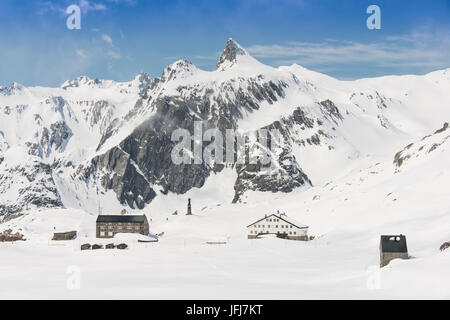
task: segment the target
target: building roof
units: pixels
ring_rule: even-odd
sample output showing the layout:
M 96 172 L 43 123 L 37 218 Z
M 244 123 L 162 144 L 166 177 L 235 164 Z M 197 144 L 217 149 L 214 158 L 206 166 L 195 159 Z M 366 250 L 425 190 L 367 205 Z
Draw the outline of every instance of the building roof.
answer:
M 249 227 L 263 220 L 272 216 L 273 216 L 286 222 L 300 229 L 305 229 L 309 228 L 309 227 L 296 221 L 285 215 L 280 215 L 272 214 L 268 216 L 266 216 L 247 226 L 248 227 Z
M 402 235 L 382 235 L 381 237 L 380 244 L 382 253 L 383 252 L 407 252 L 406 236 Z
M 66 235 L 75 233 L 76 235 L 77 231 L 68 231 L 66 232 L 54 232 L 54 235 Z
M 97 223 L 99 222 L 110 223 L 114 222 L 129 223 L 144 223 L 146 219 L 146 215 L 99 215 L 96 221 Z

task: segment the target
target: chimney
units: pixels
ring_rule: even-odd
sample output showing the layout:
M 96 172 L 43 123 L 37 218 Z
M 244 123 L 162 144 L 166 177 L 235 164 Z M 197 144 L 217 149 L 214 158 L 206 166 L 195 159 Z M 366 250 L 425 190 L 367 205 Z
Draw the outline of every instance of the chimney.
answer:
M 189 198 L 188 200 L 187 213 L 186 215 L 192 215 L 191 206 L 191 199 Z

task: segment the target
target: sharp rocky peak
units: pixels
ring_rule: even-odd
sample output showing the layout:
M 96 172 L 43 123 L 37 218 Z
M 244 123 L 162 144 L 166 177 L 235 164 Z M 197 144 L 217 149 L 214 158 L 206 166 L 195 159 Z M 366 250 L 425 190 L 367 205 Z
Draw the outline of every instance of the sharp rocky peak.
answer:
M 221 68 L 225 66 L 234 64 L 237 60 L 239 56 L 249 56 L 248 52 L 235 41 L 234 40 L 230 38 L 228 40 L 224 50 L 222 53 L 218 63 L 216 67 L 216 70 Z

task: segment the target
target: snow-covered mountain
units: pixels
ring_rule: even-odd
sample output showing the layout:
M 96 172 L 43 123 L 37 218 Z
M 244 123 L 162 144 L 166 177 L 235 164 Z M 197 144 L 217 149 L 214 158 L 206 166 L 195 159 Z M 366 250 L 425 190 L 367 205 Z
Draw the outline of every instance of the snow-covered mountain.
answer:
M 450 68 L 421 76 L 393 76 L 352 81 L 340 81 L 297 65 L 275 68 L 260 63 L 238 44 L 230 38 L 214 71 L 202 71 L 188 61 L 180 60 L 166 67 L 159 78 L 151 78 L 146 74 L 140 74 L 130 82 L 118 82 L 81 77 L 64 83 L 60 88 L 28 87 L 15 83 L 8 87 L 0 87 L 0 215 L 16 213 L 32 207 L 70 207 L 92 212 L 100 206 L 114 210 L 122 206 L 143 209 L 161 195 L 184 194 L 194 188 L 202 188 L 210 177 L 224 175 L 231 170 L 234 174 L 232 183 L 220 186 L 225 190 L 234 189 L 229 202 L 245 202 L 249 191 L 290 193 L 295 189 L 321 185 L 343 175 L 367 158 L 391 159 L 400 149 L 442 126 L 450 117 Z M 247 164 L 210 164 L 175 165 L 170 159 L 175 143 L 170 139 L 174 129 L 185 128 L 193 134 L 194 122 L 202 120 L 204 129 L 217 128 L 224 135 L 227 128 L 243 132 L 255 132 L 260 128 L 277 129 L 282 133 L 282 142 L 270 152 L 271 166 Z M 246 148 L 258 151 L 257 142 L 249 141 Z

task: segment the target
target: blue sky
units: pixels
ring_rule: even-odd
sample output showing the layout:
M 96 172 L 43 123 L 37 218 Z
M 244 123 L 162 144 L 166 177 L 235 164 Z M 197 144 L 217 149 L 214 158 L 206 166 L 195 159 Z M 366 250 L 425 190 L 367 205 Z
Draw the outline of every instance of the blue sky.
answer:
M 349 0 L 181 0 L 176 1 L 124 0 L 37 0 L 30 1 L 0 0 L 0 85 L 8 85 L 13 81 L 28 85 L 58 86 L 64 81 L 81 75 L 123 81 L 129 80 L 142 70 L 153 76 L 159 76 L 165 66 L 180 58 L 186 58 L 202 69 L 212 70 L 228 38 L 232 37 L 249 51 L 256 59 L 274 66 L 296 64 L 342 79 L 351 79 L 392 74 L 419 74 L 450 67 L 450 0 L 387 0 L 383 1 Z M 82 9 L 81 30 L 68 30 L 66 26 L 67 15 L 64 10 L 71 4 L 78 4 Z M 366 27 L 367 7 L 376 3 L 381 9 L 381 30 L 370 30 Z

